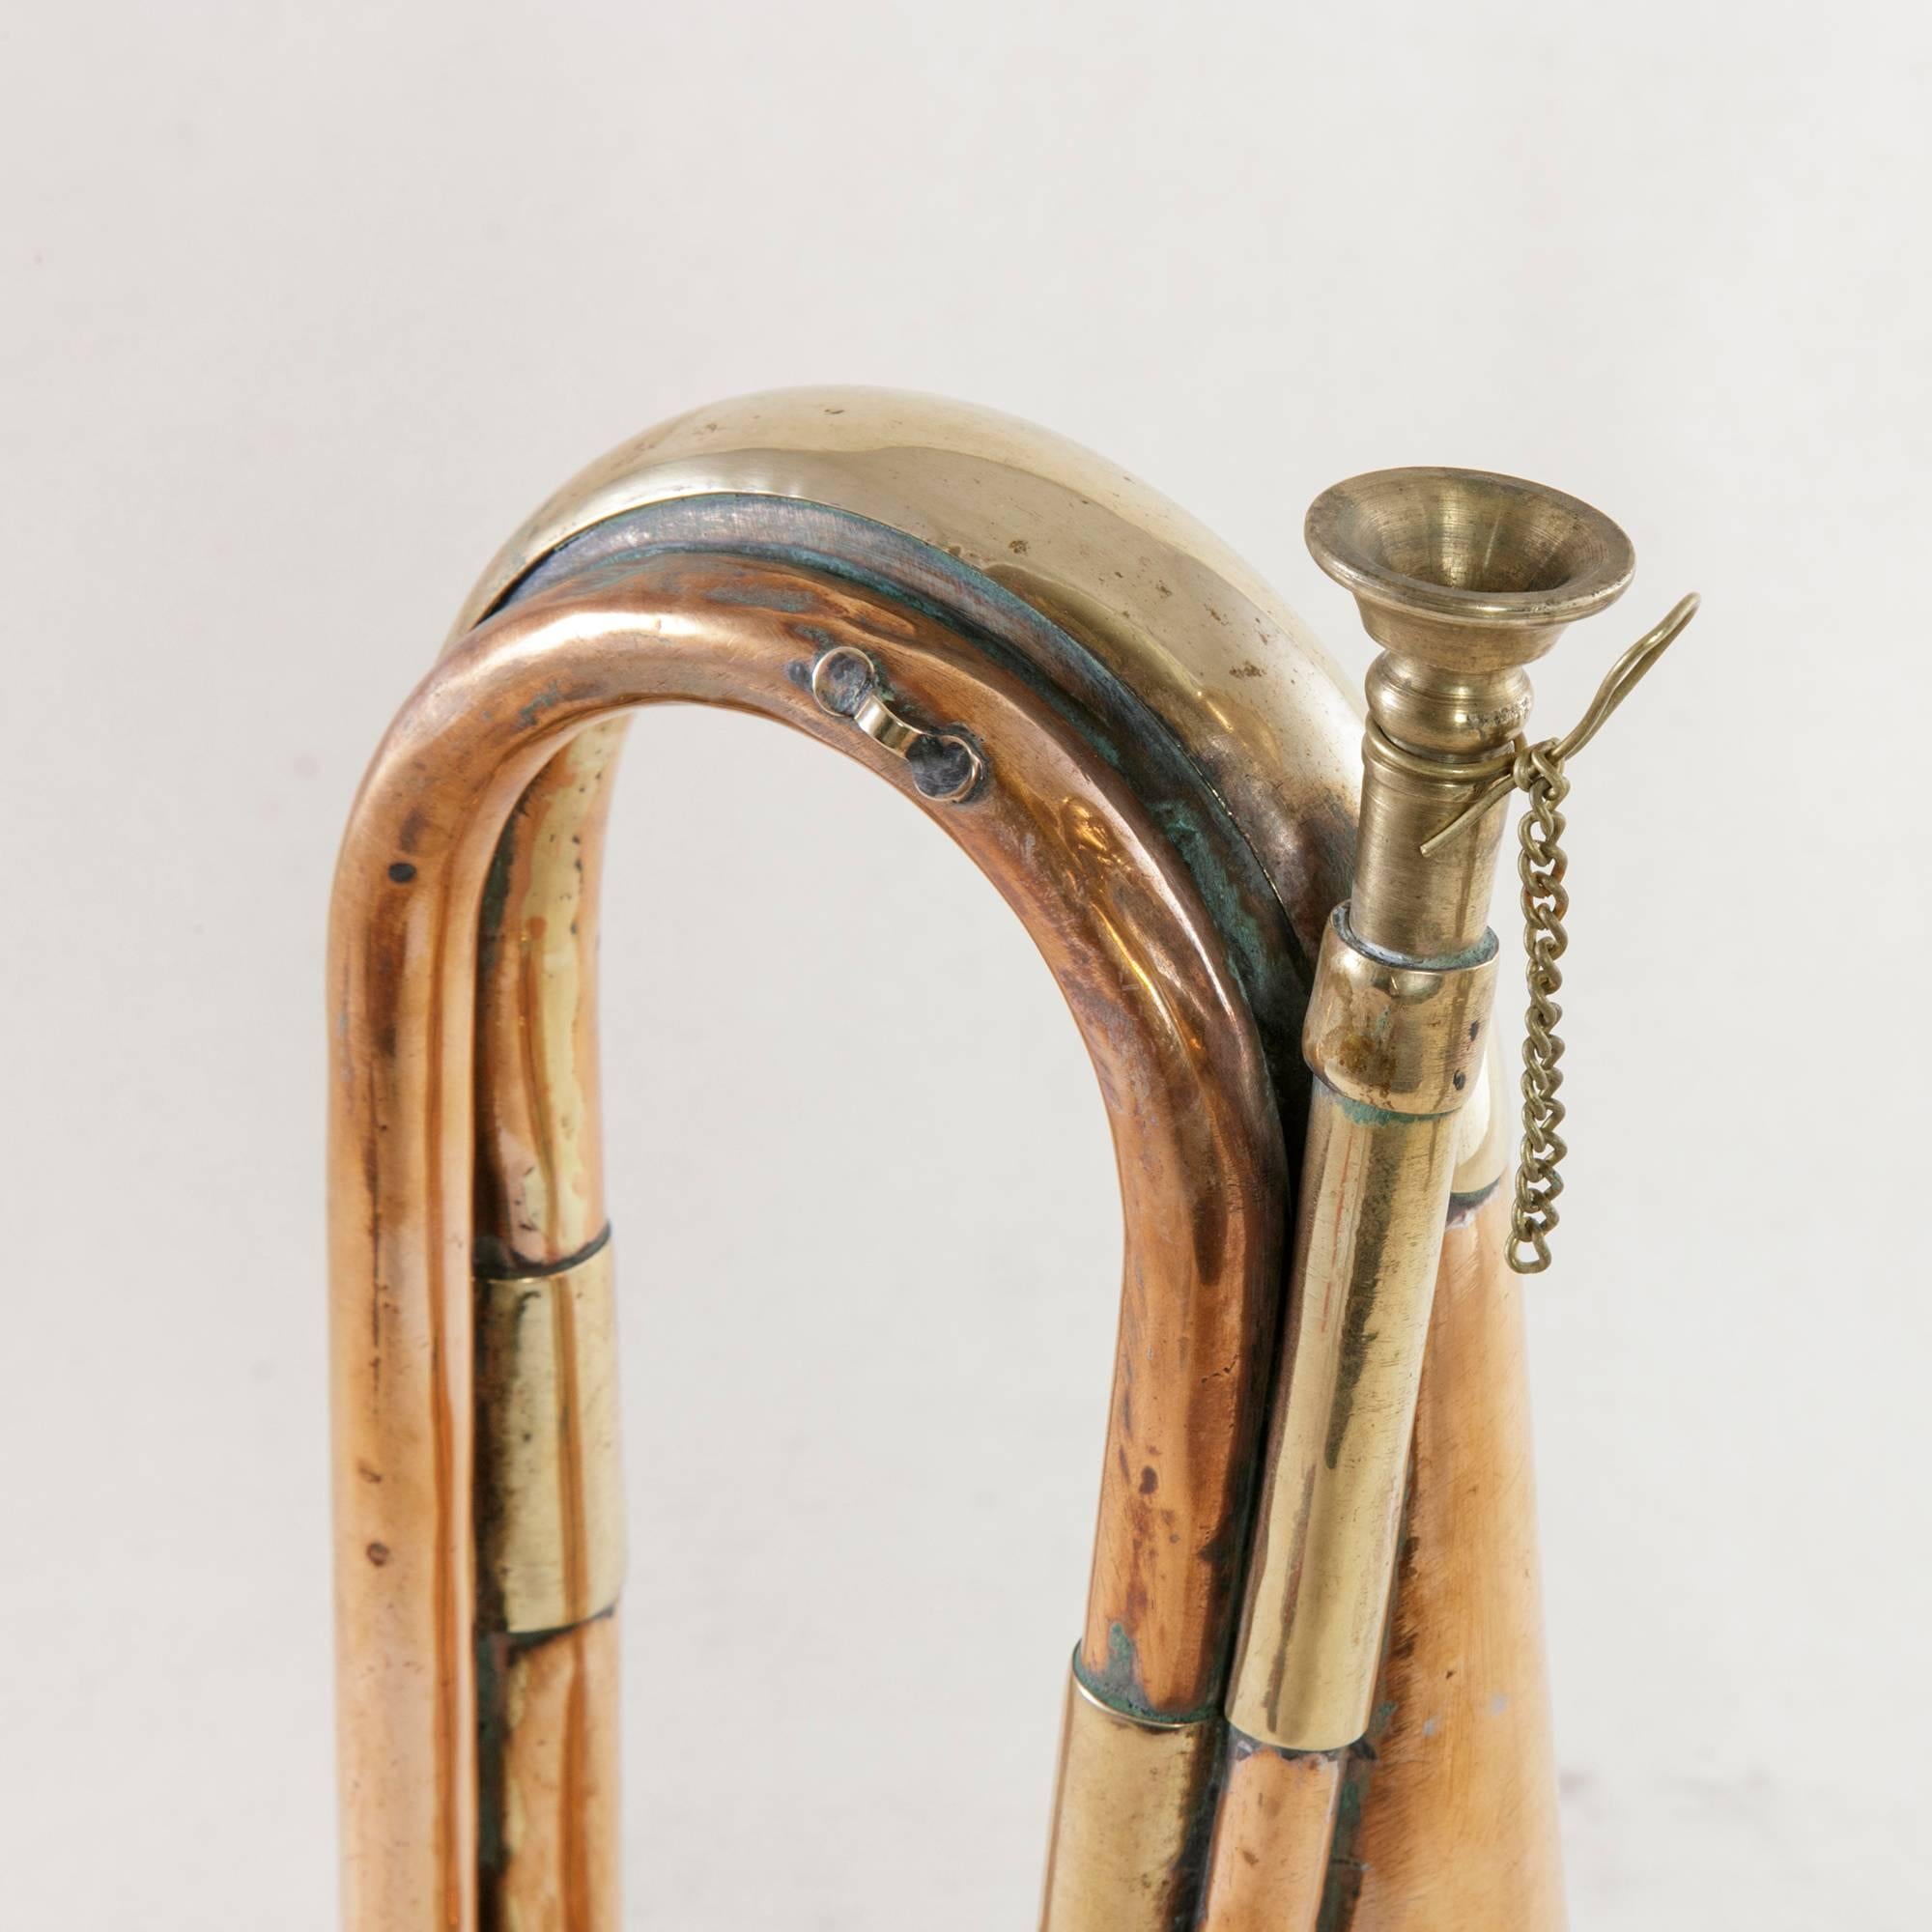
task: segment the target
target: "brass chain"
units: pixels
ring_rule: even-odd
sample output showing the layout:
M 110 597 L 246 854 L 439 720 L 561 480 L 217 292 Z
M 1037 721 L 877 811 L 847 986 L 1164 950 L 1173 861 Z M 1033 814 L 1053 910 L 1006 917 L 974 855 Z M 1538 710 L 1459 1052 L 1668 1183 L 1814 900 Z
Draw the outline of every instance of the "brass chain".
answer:
M 1549 1266 L 1548 1237 L 1560 1221 L 1555 1203 L 1564 1188 L 1558 1166 L 1569 1150 L 1558 1130 L 1567 1111 L 1557 1095 L 1563 1078 L 1559 1065 L 1565 1047 L 1556 1030 L 1563 1013 L 1554 997 L 1563 984 L 1559 961 L 1569 946 L 1564 921 L 1571 901 L 1564 882 L 1568 864 L 1560 842 L 1567 823 L 1560 808 L 1570 789 L 1557 740 L 1519 747 L 1512 777 L 1529 800 L 1520 823 L 1519 860 L 1528 1000 L 1522 1054 L 1522 1141 L 1516 1176 L 1509 1264 L 1518 1274 L 1538 1274 Z
M 1489 780 L 1457 816 L 1422 843 L 1421 852 L 1430 856 L 1468 830 L 1512 789 L 1522 789 L 1529 802 L 1520 824 L 1519 864 L 1528 998 L 1522 1059 L 1522 1140 L 1516 1176 L 1508 1264 L 1519 1274 L 1539 1274 L 1550 1264 L 1548 1238 L 1560 1221 L 1555 1203 L 1564 1188 L 1558 1166 L 1569 1151 L 1559 1131 L 1567 1112 L 1558 1095 L 1563 1042 L 1556 1031 L 1563 1013 L 1554 997 L 1563 983 L 1558 962 L 1567 950 L 1567 860 L 1560 841 L 1567 823 L 1560 808 L 1571 788 L 1564 766 L 1591 739 L 1695 613 L 1699 601 L 1694 594 L 1680 601 L 1666 617 L 1626 651 L 1609 671 L 1581 721 L 1567 736 L 1530 745 L 1518 738 L 1510 753 L 1492 763 L 1435 769 L 1433 774 L 1473 782 Z M 1425 775 L 1432 770 L 1425 762 L 1395 747 L 1397 762 Z

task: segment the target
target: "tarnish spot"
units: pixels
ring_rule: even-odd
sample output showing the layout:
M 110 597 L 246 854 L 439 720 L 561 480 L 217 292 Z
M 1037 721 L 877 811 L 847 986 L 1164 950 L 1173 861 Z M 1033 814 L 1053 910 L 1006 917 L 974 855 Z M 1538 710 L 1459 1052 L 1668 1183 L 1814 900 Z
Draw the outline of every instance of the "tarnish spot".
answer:
M 530 729 L 545 713 L 563 702 L 563 693 L 558 683 L 553 678 L 517 713 L 517 724 L 520 729 Z
M 1076 1656 L 1076 1671 L 1085 1688 L 1108 1706 L 1136 1715 L 1151 1715 L 1140 1679 L 1134 1642 L 1122 1625 L 1117 1620 L 1109 1627 L 1107 1662 L 1097 1673 L 1087 1667 L 1084 1656 Z
M 754 583 L 750 585 L 729 584 L 716 587 L 704 593 L 706 601 L 732 608 L 759 609 L 791 614 L 800 614 L 814 608 L 819 600 L 811 594 L 780 586 Z

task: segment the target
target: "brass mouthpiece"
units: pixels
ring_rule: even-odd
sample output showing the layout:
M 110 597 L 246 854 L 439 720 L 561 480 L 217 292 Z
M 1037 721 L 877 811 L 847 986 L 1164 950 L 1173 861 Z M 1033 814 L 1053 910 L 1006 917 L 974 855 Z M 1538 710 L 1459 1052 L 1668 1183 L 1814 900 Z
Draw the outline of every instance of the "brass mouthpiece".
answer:
M 1323 491 L 1307 512 L 1306 541 L 1319 565 L 1355 596 L 1366 630 L 1384 649 L 1454 671 L 1478 672 L 1524 665 L 1546 653 L 1565 626 L 1608 607 L 1630 583 L 1634 565 L 1633 546 L 1621 527 L 1601 512 L 1566 493 L 1499 473 L 1426 467 L 1384 469 L 1358 475 Z
M 1355 885 L 1348 915 L 1355 935 L 1386 957 L 1448 960 L 1479 940 L 1500 830 L 1497 808 L 1517 788 L 1530 799 L 1519 838 L 1529 1002 L 1523 1056 L 1523 1144 L 1516 1180 L 1509 1264 L 1522 1273 L 1547 1267 L 1563 1153 L 1557 963 L 1567 948 L 1563 800 L 1570 790 L 1566 761 L 1584 747 L 1696 612 L 1692 594 L 1618 659 L 1582 720 L 1567 736 L 1528 743 L 1529 682 L 1523 668 L 1548 650 L 1566 625 L 1607 608 L 1632 581 L 1634 551 L 1621 527 L 1568 494 L 1501 474 L 1436 467 L 1370 471 L 1330 488 L 1315 500 L 1306 519 L 1306 540 L 1321 568 L 1353 593 L 1365 629 L 1384 649 L 1367 676 L 1369 721 Z

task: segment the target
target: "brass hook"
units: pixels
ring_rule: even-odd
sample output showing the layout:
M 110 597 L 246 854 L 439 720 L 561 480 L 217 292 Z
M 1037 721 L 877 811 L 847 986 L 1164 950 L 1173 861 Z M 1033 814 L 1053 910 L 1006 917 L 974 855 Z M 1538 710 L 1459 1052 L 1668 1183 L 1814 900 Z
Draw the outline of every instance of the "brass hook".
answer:
M 1659 624 L 1639 638 L 1613 665 L 1578 724 L 1561 740 L 1545 741 L 1541 748 L 1558 768 L 1586 746 L 1697 612 L 1701 599 L 1695 591 L 1685 596 Z M 1454 818 L 1420 846 L 1421 855 L 1429 857 L 1457 837 L 1511 790 L 1528 787 L 1527 746 L 1520 739 L 1501 773 Z

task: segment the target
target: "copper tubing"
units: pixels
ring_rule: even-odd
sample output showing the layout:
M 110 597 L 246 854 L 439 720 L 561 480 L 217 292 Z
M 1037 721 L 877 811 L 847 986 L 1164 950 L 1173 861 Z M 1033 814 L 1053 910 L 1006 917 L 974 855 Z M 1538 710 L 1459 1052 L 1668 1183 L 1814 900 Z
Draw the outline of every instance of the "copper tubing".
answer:
M 1325 1889 L 1343 1765 L 1340 1753 L 1287 1753 L 1230 1730 L 1199 1922 L 1200 1932 L 1315 1932 Z
M 1129 793 L 1045 705 L 936 624 L 807 571 L 737 559 L 656 557 L 596 593 L 514 607 L 440 664 L 386 738 L 360 793 L 342 853 L 331 936 L 331 1236 L 345 1918 L 357 1932 L 476 1923 L 476 1691 L 471 1649 L 469 1254 L 477 923 L 497 839 L 516 802 L 557 751 L 622 706 L 664 699 L 728 702 L 780 719 L 865 760 L 908 791 L 904 769 L 815 707 L 797 672 L 830 638 L 876 654 L 923 715 L 965 724 L 986 749 L 998 781 L 968 809 L 927 809 L 993 878 L 1037 939 L 1080 1023 L 1109 1102 L 1128 1226 L 1122 1350 L 1084 1655 L 1093 1675 L 1155 1711 L 1188 1716 L 1213 1700 L 1231 1622 L 1243 1474 L 1259 1425 L 1263 1344 L 1270 1330 L 1283 1192 L 1279 1132 L 1255 1034 L 1195 886 Z
M 615 1932 L 622 1924 L 617 1776 L 620 1719 L 618 1632 L 614 1617 L 607 1615 L 539 1638 L 490 1636 L 480 1639 L 479 1673 L 485 1716 L 479 1745 L 483 1827 L 478 1852 L 481 1927 L 487 1932 Z
M 1508 1928 L 1508 1932 L 1559 1932 L 1566 1920 L 1540 1585 L 1521 1282 L 1505 1264 L 1510 1197 L 1499 1186 L 1480 1208 L 1452 1221 L 1444 1246 L 1422 1377 L 1402 1569 L 1376 1701 L 1379 1716 L 1370 1747 L 1351 1769 L 1359 1821 L 1344 1845 L 1340 1889 L 1354 1901 L 1348 1932 L 1444 1932 L 1444 1928 Z

